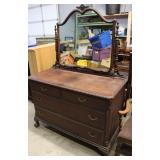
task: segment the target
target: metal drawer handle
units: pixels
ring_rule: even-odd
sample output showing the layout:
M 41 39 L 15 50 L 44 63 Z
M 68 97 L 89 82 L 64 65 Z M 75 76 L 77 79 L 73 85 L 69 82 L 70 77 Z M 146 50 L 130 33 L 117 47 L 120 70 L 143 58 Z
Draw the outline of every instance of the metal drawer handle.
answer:
M 79 97 L 78 96 L 78 101 L 82 103 L 83 103 L 87 101 L 87 99 L 83 98 L 85 99 L 83 99 Z
M 91 132 L 88 132 L 88 135 L 93 138 L 95 138 L 95 134 Z
M 98 117 L 96 117 L 90 114 L 88 114 L 88 118 L 93 121 L 98 120 Z
M 41 91 L 45 92 L 46 90 L 47 92 L 47 88 L 43 87 L 40 87 Z

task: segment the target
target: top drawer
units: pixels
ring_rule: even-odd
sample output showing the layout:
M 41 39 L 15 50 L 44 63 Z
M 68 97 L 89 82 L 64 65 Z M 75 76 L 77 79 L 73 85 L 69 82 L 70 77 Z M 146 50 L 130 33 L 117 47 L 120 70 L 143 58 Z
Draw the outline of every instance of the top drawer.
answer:
M 61 95 L 60 89 L 57 87 L 51 86 L 47 84 L 39 83 L 41 82 L 30 81 L 29 83 L 31 87 L 31 90 L 37 91 L 50 96 L 56 97 L 60 97 Z
M 93 108 L 97 110 L 105 111 L 106 109 L 109 105 L 109 101 L 108 101 L 105 99 L 100 98 L 98 97 L 92 96 L 85 94 L 77 92 L 66 90 L 62 90 L 62 96 L 64 99 L 74 103 L 83 105 Z

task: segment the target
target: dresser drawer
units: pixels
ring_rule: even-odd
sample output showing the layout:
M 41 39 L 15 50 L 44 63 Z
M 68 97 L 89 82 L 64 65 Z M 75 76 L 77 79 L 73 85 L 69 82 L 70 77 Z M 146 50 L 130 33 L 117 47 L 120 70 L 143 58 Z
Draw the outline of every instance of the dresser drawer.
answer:
M 77 122 L 63 116 L 59 114 L 48 111 L 36 106 L 35 108 L 36 110 L 36 116 L 40 118 L 40 119 L 45 121 L 56 126 L 61 129 L 69 132 L 77 136 L 102 145 L 103 144 L 104 132 L 100 130 L 92 128 Z
M 62 93 L 62 97 L 66 100 L 74 103 L 79 104 L 90 107 L 91 108 L 97 109 L 98 110 L 105 111 L 107 107 L 108 105 L 109 107 L 109 101 L 108 101 L 105 99 L 104 99 L 97 97 L 92 96 L 85 94 L 84 94 L 77 92 L 67 90 L 63 90 Z
M 86 124 L 96 128 L 103 129 L 105 128 L 105 114 L 102 112 L 97 112 L 97 111 L 86 107 L 79 104 L 75 104 L 71 102 L 65 101 L 65 100 L 53 97 L 50 97 L 40 93 L 33 91 L 32 94 L 34 104 L 36 104 L 40 106 L 43 106 L 43 108 L 60 114 L 75 120 Z
M 33 92 L 34 91 L 38 91 L 39 92 L 50 96 L 59 97 L 61 96 L 61 90 L 57 87 L 51 86 L 47 84 L 44 84 L 39 82 L 31 81 L 30 83 L 32 91 Z

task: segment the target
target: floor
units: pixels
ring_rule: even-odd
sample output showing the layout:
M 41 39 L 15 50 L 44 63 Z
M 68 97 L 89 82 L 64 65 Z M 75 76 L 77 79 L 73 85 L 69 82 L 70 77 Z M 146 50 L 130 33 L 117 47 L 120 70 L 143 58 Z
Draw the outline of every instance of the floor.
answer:
M 34 125 L 34 119 L 33 121 L 34 115 L 34 107 L 33 103 L 29 101 L 28 104 L 28 155 L 31 156 L 99 156 L 101 155 L 94 150 L 89 148 L 70 139 L 56 133 L 46 128 L 42 125 L 39 126 L 41 127 L 35 128 Z M 112 150 L 111 149 L 110 155 L 114 155 L 115 145 L 114 146 Z

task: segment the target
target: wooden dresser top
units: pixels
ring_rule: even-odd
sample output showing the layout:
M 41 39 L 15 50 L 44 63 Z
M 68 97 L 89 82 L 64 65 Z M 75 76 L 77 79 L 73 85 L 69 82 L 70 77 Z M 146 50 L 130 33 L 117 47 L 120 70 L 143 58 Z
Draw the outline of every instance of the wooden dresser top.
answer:
M 58 69 L 52 69 L 54 68 L 47 70 L 39 73 L 35 75 L 30 76 L 29 79 L 32 80 L 44 83 L 55 86 L 80 92 L 100 97 L 109 99 L 113 99 L 118 93 L 125 84 L 126 84 L 127 80 L 127 79 L 118 78 L 110 77 L 106 77 L 88 74 L 70 71 Z

